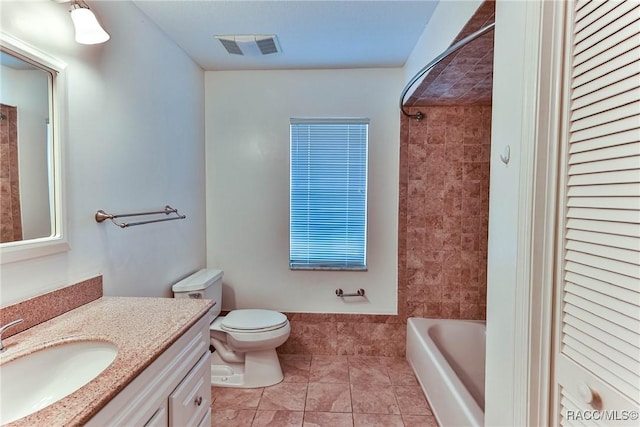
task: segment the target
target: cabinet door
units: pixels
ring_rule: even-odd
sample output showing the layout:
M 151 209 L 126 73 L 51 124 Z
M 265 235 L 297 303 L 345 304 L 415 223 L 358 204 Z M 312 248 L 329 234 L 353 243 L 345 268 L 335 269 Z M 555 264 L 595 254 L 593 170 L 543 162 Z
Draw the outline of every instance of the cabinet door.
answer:
M 151 418 L 146 423 L 143 427 L 164 427 L 168 425 L 168 406 L 166 401 L 162 406 L 158 408 Z
M 197 427 L 210 427 L 212 422 L 212 418 L 211 411 L 206 411 L 206 412 L 203 418 L 200 422 Z
M 202 365 L 202 358 L 209 360 L 209 316 L 204 316 L 142 372 L 92 418 L 87 422 L 86 427 L 125 426 L 142 426 L 152 421 L 164 426 L 169 425 L 169 414 L 168 399 L 170 394 L 184 384 L 185 378 L 193 374 L 196 366 L 204 370 L 204 382 L 210 384 L 210 363 Z M 203 399 L 202 405 L 210 405 L 210 389 Z M 187 424 L 178 424 L 176 426 L 183 427 Z M 165 410 L 159 412 L 159 408 Z
M 640 408 L 640 95 L 640 1 L 569 1 L 567 25 L 568 55 L 565 97 L 567 113 L 565 123 L 564 183 L 561 187 L 562 203 L 559 232 L 560 244 L 556 322 L 555 386 L 556 425 L 637 425 Z
M 200 359 L 189 373 L 173 392 L 169 397 L 169 425 L 172 427 L 183 427 L 192 426 L 196 427 L 210 409 L 211 403 L 211 362 L 209 352 L 206 352 Z

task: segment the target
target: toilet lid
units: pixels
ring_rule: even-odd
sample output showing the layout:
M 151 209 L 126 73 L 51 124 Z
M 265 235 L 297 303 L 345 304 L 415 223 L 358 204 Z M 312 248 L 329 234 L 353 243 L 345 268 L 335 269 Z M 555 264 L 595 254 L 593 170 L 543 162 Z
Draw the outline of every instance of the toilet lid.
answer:
M 224 317 L 221 323 L 221 329 L 229 331 L 237 331 L 246 332 L 272 330 L 282 327 L 286 324 L 287 318 L 284 314 L 275 311 L 259 309 L 243 309 L 241 310 L 233 310 Z

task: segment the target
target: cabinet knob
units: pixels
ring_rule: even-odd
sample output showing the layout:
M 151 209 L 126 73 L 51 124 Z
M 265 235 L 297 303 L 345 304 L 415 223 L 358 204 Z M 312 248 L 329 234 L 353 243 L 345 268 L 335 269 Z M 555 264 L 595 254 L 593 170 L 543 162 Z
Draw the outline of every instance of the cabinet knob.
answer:
M 196 406 L 201 406 L 202 402 L 202 396 L 199 396 L 195 398 L 194 402 Z
M 602 403 L 600 395 L 594 390 L 585 383 L 581 383 L 578 387 L 578 391 L 579 395 L 585 403 L 589 404 L 595 409 L 599 409 L 602 407 Z

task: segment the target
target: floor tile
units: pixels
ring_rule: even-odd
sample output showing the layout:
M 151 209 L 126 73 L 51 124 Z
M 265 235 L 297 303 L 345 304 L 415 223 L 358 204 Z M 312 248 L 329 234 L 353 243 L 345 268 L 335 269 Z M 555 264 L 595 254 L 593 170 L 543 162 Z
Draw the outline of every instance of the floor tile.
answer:
M 349 383 L 349 378 L 348 361 L 346 356 L 319 356 L 313 355 L 311 362 L 309 381 L 312 382 L 335 383 Z
M 285 378 L 283 382 L 270 387 L 251 389 L 212 387 L 212 427 L 249 427 L 253 426 L 302 427 L 437 427 L 436 421 L 408 362 L 401 357 L 356 356 L 280 354 L 279 358 Z
M 372 414 L 401 414 L 393 391 L 389 386 L 373 384 L 351 384 L 351 393 L 353 412 Z
M 257 410 L 249 409 L 243 409 L 239 410 L 231 409 L 212 410 L 211 427 L 245 427 L 250 426 Z
M 309 377 L 311 361 L 311 355 L 281 354 L 279 357 L 284 376 L 284 382 L 301 382 L 305 383 L 309 381 Z
M 392 385 L 419 385 L 410 364 L 405 358 L 394 358 L 390 357 L 388 358 L 381 358 L 382 362 L 387 367 L 387 371 Z
M 419 384 L 415 376 L 412 371 L 408 372 L 403 370 L 396 370 L 393 368 L 388 368 L 387 371 L 390 381 L 392 385 L 399 385 L 418 386 Z
M 276 410 L 303 411 L 305 407 L 307 383 L 285 383 L 283 382 L 264 389 L 258 408 L 260 410 Z
M 402 415 L 402 419 L 404 423 L 404 427 L 439 427 L 434 416 L 428 416 L 406 415 Z
M 354 423 L 354 427 L 404 427 L 402 419 L 400 415 L 380 414 L 366 414 L 354 413 L 353 416 Z
M 213 402 L 212 407 L 215 409 L 257 409 L 261 396 L 263 392 L 263 388 L 249 389 L 218 387 L 212 387 L 212 396 Z
M 353 427 L 353 418 L 351 413 L 340 413 L 318 412 L 311 412 L 305 411 L 303 423 L 303 427 Z
M 305 411 L 332 412 L 351 412 L 352 410 L 350 389 L 349 384 L 315 383 L 309 383 L 308 387 L 305 407 Z
M 349 366 L 349 381 L 353 384 L 375 384 L 390 385 L 391 383 L 390 379 L 387 373 L 387 368 L 380 366 L 375 367 L 361 366 Z
M 420 386 L 394 386 L 393 388 L 400 410 L 403 415 L 431 415 L 431 411 Z
M 376 356 L 348 356 L 348 360 L 349 366 L 357 367 L 378 368 L 383 368 L 385 367 L 382 360 L 383 358 Z
M 379 357 L 378 359 L 381 364 L 388 368 L 397 367 L 405 367 L 411 369 L 409 364 L 406 358 L 402 357 Z
M 299 412 L 282 410 L 270 411 L 272 410 L 258 410 L 250 427 L 301 427 L 303 420 L 303 412 Z

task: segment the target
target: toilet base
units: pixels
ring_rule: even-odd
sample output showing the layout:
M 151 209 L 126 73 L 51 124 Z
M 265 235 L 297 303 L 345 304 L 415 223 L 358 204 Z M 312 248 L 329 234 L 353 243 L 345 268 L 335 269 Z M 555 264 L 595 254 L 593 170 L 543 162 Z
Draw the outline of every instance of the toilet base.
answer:
M 226 362 L 219 356 L 218 352 L 214 352 L 211 357 L 211 382 L 212 386 L 225 387 L 250 388 L 256 388 L 274 385 L 281 382 L 284 378 L 278 357 L 275 349 L 244 353 L 244 363 L 234 363 Z

